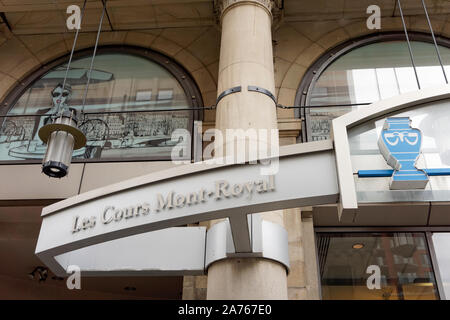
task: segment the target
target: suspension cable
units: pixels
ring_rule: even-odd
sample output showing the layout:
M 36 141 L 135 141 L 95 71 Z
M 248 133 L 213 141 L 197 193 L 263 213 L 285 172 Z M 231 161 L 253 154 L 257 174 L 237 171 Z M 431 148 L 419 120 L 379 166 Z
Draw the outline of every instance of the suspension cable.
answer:
M 405 35 L 411 60 L 415 75 L 417 83 L 419 89 L 421 89 L 421 88 L 417 72 L 413 54 L 411 46 L 407 29 L 404 17 L 403 12 L 401 5 L 401 1 L 399 0 L 397 0 L 403 26 Z
M 424 0 L 422 0 L 422 4 L 427 20 L 430 30 L 433 40 L 436 51 L 441 68 L 445 79 L 445 81 L 448 85 L 448 81 L 446 73 L 442 60 L 438 46 L 435 36 L 432 26 Z
M 214 110 L 218 107 L 215 105 L 210 106 L 188 108 L 159 109 L 139 110 L 133 110 L 107 111 L 97 111 L 85 112 L 82 114 L 87 115 L 123 114 L 130 113 L 143 113 L 166 112 L 187 111 L 210 110 Z M 373 103 L 357 103 L 355 104 L 341 104 L 319 105 L 293 106 L 288 106 L 277 104 L 276 107 L 280 109 L 297 109 L 316 108 L 339 107 L 367 106 Z M 40 117 L 46 115 L 38 114 L 11 114 L 7 115 L 0 115 L 0 118 L 8 118 L 31 117 Z
M 75 36 L 70 55 L 65 74 L 63 81 L 62 90 L 66 89 L 65 88 L 66 83 L 68 74 L 72 60 L 77 41 L 79 33 L 79 31 L 81 28 L 82 19 L 83 19 L 86 7 L 86 4 L 87 0 L 84 0 L 84 2 L 80 19 L 79 25 L 77 25 L 76 32 Z M 57 110 L 58 114 L 60 110 L 61 100 L 63 99 L 59 99 Z
M 104 3 L 102 0 L 103 6 L 103 7 L 99 25 L 94 49 L 91 61 L 89 70 L 88 71 L 88 76 L 82 102 L 82 106 L 81 113 L 83 113 L 85 106 L 88 91 L 91 77 L 92 70 L 95 58 L 99 40 L 100 35 L 102 27 L 103 19 L 105 14 L 106 6 L 106 0 Z

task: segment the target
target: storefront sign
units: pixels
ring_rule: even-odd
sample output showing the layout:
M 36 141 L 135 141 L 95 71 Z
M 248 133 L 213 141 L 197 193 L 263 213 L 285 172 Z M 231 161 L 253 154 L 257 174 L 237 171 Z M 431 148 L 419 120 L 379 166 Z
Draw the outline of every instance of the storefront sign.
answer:
M 190 192 L 186 194 L 178 194 L 173 191 L 171 191 L 165 195 L 160 193 L 156 194 L 153 204 L 146 202 L 124 208 L 117 208 L 114 206 L 107 206 L 99 216 L 83 217 L 79 215 L 74 216 L 74 221 L 72 225 L 72 234 L 95 227 L 98 221 L 104 225 L 119 223 L 125 223 L 130 219 L 144 217 L 150 215 L 154 215 L 163 214 L 168 211 L 173 210 L 187 206 L 193 207 L 199 204 L 209 201 L 214 201 L 245 197 L 250 200 L 254 194 L 258 194 L 275 191 L 275 176 L 267 176 L 257 180 L 241 183 L 231 184 L 226 180 L 215 181 L 213 190 L 203 188 L 198 191 Z
M 385 160 L 394 169 L 362 170 L 358 170 L 358 178 L 374 178 L 391 177 L 390 186 L 390 190 L 401 190 L 424 189 L 429 185 L 429 177 L 450 175 L 450 168 L 426 168 L 418 167 L 418 162 L 421 152 L 421 148 L 423 137 L 422 132 L 418 129 L 411 128 L 411 121 L 410 117 L 392 117 L 386 119 L 384 126 L 379 138 L 378 143 L 379 149 Z
M 133 249 L 137 242 L 124 241 L 132 236 L 136 236 L 158 230 L 182 226 L 201 221 L 228 218 L 232 237 L 233 249 L 236 254 L 253 252 L 255 235 L 247 215 L 254 213 L 282 209 L 333 203 L 338 201 L 338 188 L 333 147 L 331 141 L 325 141 L 281 147 L 278 173 L 271 176 L 261 176 L 262 164 L 190 164 L 125 181 L 117 184 L 98 189 L 67 199 L 44 208 L 42 225 L 35 253 L 57 274 L 64 274 L 68 263 L 77 264 L 83 259 L 84 269 L 90 269 L 98 254 L 105 255 L 103 248 L 108 243 L 120 242 L 120 247 L 131 246 L 134 255 L 129 261 L 136 261 L 136 265 L 127 265 L 127 273 L 130 269 L 143 268 L 138 252 Z M 121 253 L 110 250 L 108 256 L 102 259 L 110 262 L 109 266 L 102 263 L 102 268 L 119 272 L 116 267 L 120 266 Z M 185 269 L 184 261 L 173 262 L 171 257 L 171 264 L 161 269 L 166 271 Z M 282 232 L 271 227 L 266 232 L 275 235 L 274 241 L 266 242 L 266 249 L 280 237 L 284 237 Z M 163 245 L 156 241 L 145 244 L 149 250 L 156 250 Z M 174 247 L 181 238 L 173 237 L 164 246 Z M 272 259 L 278 254 L 276 250 L 270 250 Z M 172 255 L 166 251 L 169 260 Z
M 362 195 L 357 193 L 355 182 L 357 178 L 392 177 L 390 189 L 406 191 L 403 193 L 389 193 L 387 197 L 382 198 L 383 202 L 393 202 L 398 201 L 398 195 L 405 194 L 404 201 L 412 201 L 412 199 L 425 199 L 429 201 L 441 201 L 442 197 L 438 194 L 429 192 L 422 197 L 406 192 L 410 189 L 425 188 L 431 175 L 449 175 L 450 171 L 448 168 L 436 168 L 420 170 L 416 169 L 416 160 L 420 152 L 422 138 L 421 131 L 410 127 L 408 117 L 396 118 L 388 118 L 389 115 L 419 108 L 432 103 L 437 103 L 450 98 L 450 86 L 446 85 L 438 88 L 429 88 L 412 92 L 376 102 L 371 105 L 349 113 L 337 118 L 332 121 L 332 138 L 334 142 L 340 193 L 339 210 L 339 219 L 344 222 L 353 221 L 358 205 L 358 196 L 368 196 L 367 189 L 374 190 L 373 185 L 362 191 Z M 358 170 L 363 165 L 372 166 L 368 157 L 361 156 L 358 163 L 352 161 L 353 157 L 351 153 L 348 130 L 367 124 L 371 126 L 374 120 L 387 117 L 386 122 L 378 141 L 378 146 L 385 160 L 394 169 L 370 170 Z M 370 193 L 376 196 L 392 191 L 382 189 L 384 182 L 382 187 Z M 444 190 L 446 199 L 448 190 Z
M 411 119 L 408 117 L 392 117 L 386 119 L 384 126 L 379 138 L 378 143 L 379 148 L 383 156 L 387 162 L 394 170 L 390 184 L 390 189 L 396 190 L 407 189 L 424 189 L 429 181 L 427 174 L 422 170 L 416 169 L 416 162 L 421 150 L 422 138 L 422 134 L 420 130 L 411 127 Z

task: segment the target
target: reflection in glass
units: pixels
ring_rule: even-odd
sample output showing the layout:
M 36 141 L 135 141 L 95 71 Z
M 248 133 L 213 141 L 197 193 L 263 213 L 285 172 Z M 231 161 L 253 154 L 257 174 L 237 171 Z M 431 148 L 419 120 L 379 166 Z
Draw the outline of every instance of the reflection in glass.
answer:
M 320 273 L 322 289 L 322 298 L 326 300 L 408 300 L 412 299 L 429 300 L 438 299 L 434 275 L 425 243 L 424 233 L 318 233 L 318 250 Z M 374 266 L 380 270 L 380 287 L 369 289 L 367 282 L 372 283 L 370 277 L 374 272 L 367 272 L 369 266 Z
M 450 300 L 450 249 L 449 251 L 450 245 L 450 233 L 433 233 L 432 238 L 436 256 L 441 279 L 443 286 L 445 297 L 448 300 Z
M 88 140 L 86 147 L 75 151 L 72 156 L 79 159 L 116 159 L 141 157 L 164 160 L 169 159 L 174 143 L 170 141 L 172 132 L 176 129 L 181 128 L 192 131 L 193 112 L 189 110 L 174 111 L 178 109 L 189 109 L 189 104 L 185 92 L 173 75 L 157 63 L 135 55 L 119 53 L 101 53 L 96 58 L 84 109 L 82 103 L 90 60 L 90 57 L 76 59 L 72 62 L 67 81 L 71 93 L 62 97 L 54 95 L 64 77 L 66 65 L 62 65 L 51 70 L 32 85 L 17 101 L 12 108 L 4 112 L 8 115 L 16 115 L 20 117 L 0 118 L 0 160 L 42 159 L 46 149 L 37 135 L 39 129 L 49 117 L 58 103 L 55 99 L 63 99 L 68 108 L 88 113 L 82 119 L 80 128 L 86 135 Z M 188 160 L 191 155 L 185 155 Z
M 387 41 L 367 45 L 353 50 L 343 55 L 328 66 L 311 88 L 306 104 L 312 106 L 344 105 L 343 107 L 321 108 L 311 108 L 309 121 L 310 129 L 309 141 L 328 139 L 331 120 L 343 114 L 365 106 L 353 106 L 351 105 L 371 103 L 405 93 L 418 90 L 417 84 L 405 41 Z M 445 80 L 433 45 L 425 42 L 411 41 L 421 87 L 426 88 L 445 84 Z M 450 48 L 439 46 L 440 51 L 447 74 L 450 75 Z

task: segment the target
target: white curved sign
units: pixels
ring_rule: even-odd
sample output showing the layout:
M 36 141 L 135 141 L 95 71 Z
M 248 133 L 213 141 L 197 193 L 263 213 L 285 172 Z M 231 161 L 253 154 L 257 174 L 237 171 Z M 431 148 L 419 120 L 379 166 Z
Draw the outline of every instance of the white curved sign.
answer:
M 42 225 L 35 253 L 57 274 L 65 273 L 68 252 L 84 248 L 108 241 L 148 232 L 212 219 L 229 218 L 236 252 L 252 252 L 247 218 L 247 214 L 289 208 L 332 203 L 336 203 L 338 199 L 338 188 L 334 154 L 331 142 L 327 141 L 288 146 L 281 149 L 279 172 L 272 176 L 260 176 L 261 164 L 223 165 L 191 164 L 133 179 L 73 197 L 44 208 Z M 65 259 L 55 257 L 65 254 Z M 91 259 L 96 259 L 91 250 Z

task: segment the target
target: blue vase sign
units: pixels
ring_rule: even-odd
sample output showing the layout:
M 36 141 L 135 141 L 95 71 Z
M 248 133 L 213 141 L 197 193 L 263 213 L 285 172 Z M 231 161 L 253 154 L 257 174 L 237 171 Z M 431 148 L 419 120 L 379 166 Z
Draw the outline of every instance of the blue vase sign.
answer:
M 378 141 L 378 145 L 381 153 L 387 162 L 394 170 L 390 184 L 390 189 L 394 190 L 415 189 L 424 189 L 428 182 L 429 178 L 425 171 L 416 168 L 416 162 L 420 154 L 422 141 L 422 135 L 420 130 L 411 127 L 411 121 L 409 117 L 392 117 L 386 119 L 380 136 Z

